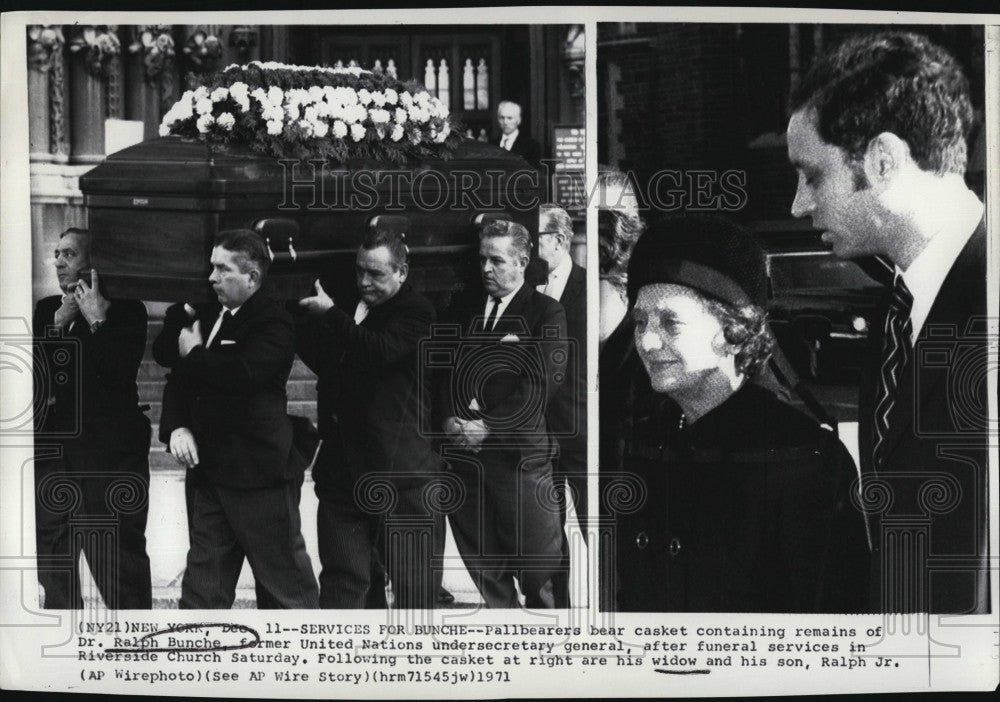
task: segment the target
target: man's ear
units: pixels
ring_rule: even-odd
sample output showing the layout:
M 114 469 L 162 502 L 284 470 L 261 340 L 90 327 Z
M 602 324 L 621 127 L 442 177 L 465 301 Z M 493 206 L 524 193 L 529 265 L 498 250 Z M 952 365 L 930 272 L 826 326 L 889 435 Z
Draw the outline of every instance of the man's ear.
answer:
M 401 282 L 405 282 L 408 275 L 408 262 L 404 262 L 399 266 L 399 270 Z
M 261 279 L 261 274 L 259 270 L 254 268 L 249 271 L 248 276 L 249 274 L 251 284 L 255 286 L 260 283 Z
M 909 145 L 894 133 L 884 132 L 870 140 L 863 158 L 863 168 L 869 183 L 885 183 L 891 181 L 903 168 L 910 157 Z

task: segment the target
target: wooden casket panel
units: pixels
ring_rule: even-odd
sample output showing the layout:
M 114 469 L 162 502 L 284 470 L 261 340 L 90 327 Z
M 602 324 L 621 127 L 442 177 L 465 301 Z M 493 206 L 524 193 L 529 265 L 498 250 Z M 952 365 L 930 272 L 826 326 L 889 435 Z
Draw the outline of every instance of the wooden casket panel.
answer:
M 361 161 L 343 165 L 314 163 L 315 168 L 267 158 L 237 148 L 214 154 L 204 143 L 172 137 L 148 141 L 117 153 L 80 179 L 93 237 L 92 265 L 99 270 L 107 295 L 152 300 L 196 302 L 215 299 L 207 280 L 210 270 L 209 257 L 216 232 L 234 228 L 255 228 L 267 235 L 272 252 L 271 285 L 277 295 L 292 298 L 309 294 L 317 276 L 344 295 L 353 289 L 353 260 L 364 231 L 378 215 L 406 216 L 409 224 L 406 240 L 410 250 L 410 281 L 419 289 L 432 293 L 458 288 L 476 271 L 477 217 L 504 214 L 535 232 L 543 181 L 521 158 L 483 142 L 464 141 L 451 159 L 392 166 Z

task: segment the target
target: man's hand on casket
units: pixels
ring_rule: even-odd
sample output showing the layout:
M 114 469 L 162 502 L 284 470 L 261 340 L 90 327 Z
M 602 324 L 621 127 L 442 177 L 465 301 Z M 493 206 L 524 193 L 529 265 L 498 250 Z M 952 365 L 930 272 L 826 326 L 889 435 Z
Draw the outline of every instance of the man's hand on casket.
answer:
M 201 331 L 200 320 L 195 320 L 191 326 L 182 328 L 178 337 L 178 350 L 181 358 L 186 358 L 193 348 L 204 344 L 204 340 Z
M 104 322 L 107 318 L 107 311 L 110 306 L 110 302 L 102 296 L 99 290 L 98 274 L 96 269 L 91 269 L 91 282 L 89 287 L 85 280 L 78 281 L 74 294 L 80 311 L 89 325 L 93 326 L 97 322 Z
M 318 279 L 315 282 L 315 287 L 316 295 L 304 298 L 299 301 L 299 306 L 311 314 L 323 314 L 335 306 L 334 300 L 324 291 Z
M 196 441 L 191 431 L 185 427 L 178 427 L 171 432 L 169 447 L 171 452 L 181 464 L 190 469 L 198 465 L 199 460 Z

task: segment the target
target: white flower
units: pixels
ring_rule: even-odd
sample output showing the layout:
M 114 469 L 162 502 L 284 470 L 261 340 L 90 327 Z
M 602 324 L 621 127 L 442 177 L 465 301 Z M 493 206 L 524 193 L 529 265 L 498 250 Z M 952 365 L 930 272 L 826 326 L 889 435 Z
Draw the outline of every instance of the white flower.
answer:
M 381 109 L 371 109 L 368 115 L 373 124 L 387 124 L 390 120 L 391 115 L 387 110 Z
M 300 110 L 298 104 L 294 103 L 290 103 L 285 107 L 285 111 L 288 117 L 289 121 L 294 121 L 300 119 Z
M 284 93 L 280 87 L 276 86 L 271 86 L 267 92 L 267 98 L 273 105 L 281 105 L 284 100 Z
M 198 118 L 197 123 L 197 128 L 200 133 L 207 133 L 209 128 L 214 122 L 214 117 L 210 114 L 204 114 Z
M 284 118 L 285 112 L 282 107 L 273 105 L 268 102 L 262 105 L 261 116 L 264 120 L 271 121 L 282 121 Z
M 414 102 L 421 104 L 425 104 L 429 102 L 431 97 L 427 91 L 424 90 L 417 93 L 414 97 Z
M 411 106 L 413 102 L 411 94 L 407 91 L 403 91 L 399 96 L 400 103 L 403 107 L 408 108 Z
M 398 94 L 393 88 L 389 88 L 384 91 L 385 99 L 386 103 L 390 105 L 395 105 L 398 101 Z
M 338 119 L 334 122 L 332 127 L 334 136 L 339 139 L 345 138 L 348 133 L 348 129 L 347 124 L 343 121 Z
M 267 94 L 262 88 L 258 87 L 251 92 L 250 95 L 255 98 L 258 102 L 262 103 L 269 102 Z
M 269 120 L 266 124 L 268 134 L 274 136 L 280 135 L 282 133 L 283 125 L 282 121 L 278 120 Z
M 218 87 L 211 92 L 210 98 L 212 102 L 221 102 L 225 100 L 229 97 L 230 92 L 228 88 L 222 87 Z
M 366 106 L 372 102 L 372 94 L 366 89 L 363 88 L 357 91 L 357 96 L 358 102 L 362 105 Z
M 324 97 L 324 91 L 322 87 L 318 86 L 312 86 L 308 89 L 308 93 L 311 98 L 313 102 L 320 102 Z
M 408 114 L 410 121 L 415 122 L 419 124 L 427 122 L 429 118 L 427 110 L 416 105 L 415 105 L 408 110 Z
M 314 136 L 318 138 L 325 138 L 329 131 L 329 126 L 326 122 L 322 121 L 317 121 L 312 123 L 312 127 Z
M 212 110 L 213 106 L 212 101 L 208 98 L 202 98 L 197 101 L 195 106 L 195 110 L 199 115 L 203 115 L 210 114 Z
M 193 100 L 198 100 L 210 97 L 209 94 L 208 88 L 202 85 L 197 87 L 193 93 Z
M 405 129 L 401 124 L 397 124 L 393 130 L 391 134 L 391 139 L 396 142 L 401 140 L 405 133 Z
M 250 110 L 250 101 L 247 99 L 237 99 L 236 101 L 240 108 L 241 108 L 241 112 L 245 113 Z
M 356 142 L 361 141 L 364 137 L 366 133 L 366 130 L 364 126 L 360 124 L 352 124 L 350 130 L 352 139 Z
M 312 123 L 306 120 L 299 120 L 298 124 L 305 132 L 307 136 L 312 136 L 314 132 L 313 125 Z
M 247 99 L 248 95 L 248 85 L 242 81 L 238 81 L 229 86 L 229 93 L 236 101 L 241 102 Z
M 319 108 L 315 105 L 306 106 L 303 112 L 303 119 L 308 121 L 313 122 L 317 121 L 319 114 Z
M 386 97 L 381 91 L 376 91 L 371 93 L 372 102 L 376 105 L 374 106 L 381 108 L 386 104 Z
M 164 137 L 170 135 L 171 130 L 169 126 L 164 123 L 159 126 L 159 136 Z
M 448 122 L 444 122 L 444 124 L 441 130 L 437 135 L 435 139 L 436 143 L 443 143 L 449 135 L 450 131 L 450 125 Z
M 236 121 L 234 116 L 229 112 L 224 112 L 216 118 L 216 123 L 221 127 L 227 131 L 231 131 Z
M 345 108 L 344 113 L 344 120 L 350 124 L 353 123 L 359 123 L 367 119 L 368 113 L 364 106 L 357 104 Z
M 407 113 L 405 109 L 401 108 L 396 108 L 395 113 L 395 121 L 399 124 L 404 124 L 407 120 Z

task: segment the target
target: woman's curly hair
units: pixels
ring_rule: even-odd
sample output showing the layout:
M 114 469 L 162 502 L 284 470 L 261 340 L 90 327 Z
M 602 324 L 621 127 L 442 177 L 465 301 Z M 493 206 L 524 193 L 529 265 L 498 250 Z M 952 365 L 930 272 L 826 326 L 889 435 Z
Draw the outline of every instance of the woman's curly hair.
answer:
M 707 308 L 722 323 L 726 341 L 738 348 L 735 358 L 735 365 L 738 372 L 748 378 L 754 377 L 770 358 L 774 349 L 775 341 L 768 326 L 766 312 L 755 305 L 748 305 L 738 308 L 728 303 L 711 298 L 701 296 Z

